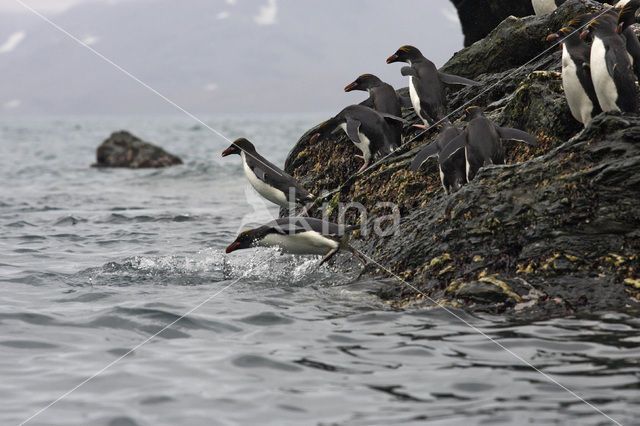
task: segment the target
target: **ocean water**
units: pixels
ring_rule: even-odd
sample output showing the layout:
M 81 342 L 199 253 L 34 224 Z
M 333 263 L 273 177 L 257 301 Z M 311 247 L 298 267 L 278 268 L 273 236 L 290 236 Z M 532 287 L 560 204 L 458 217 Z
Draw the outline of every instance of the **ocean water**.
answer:
M 455 312 L 471 324 L 567 388 L 560 387 L 442 309 L 394 310 L 373 295 L 382 282 L 357 279 L 358 271 L 339 272 L 327 266 L 317 267 L 318 258 L 294 257 L 263 248 L 224 254 L 224 249 L 248 224 L 267 220 L 278 211 L 262 202 L 244 180 L 238 157 L 219 158 L 228 143 L 199 124 L 183 117 L 4 119 L 0 123 L 0 424 L 46 425 L 222 425 L 435 424 L 439 425 L 556 424 L 567 425 L 640 424 L 640 318 L 606 311 L 588 316 L 515 323 L 506 318 Z M 280 165 L 299 136 L 324 116 L 287 115 L 207 118 L 206 122 L 231 138 L 248 136 L 268 158 Z M 90 168 L 99 142 L 118 129 L 126 129 L 183 157 L 185 165 L 161 170 L 101 170 Z

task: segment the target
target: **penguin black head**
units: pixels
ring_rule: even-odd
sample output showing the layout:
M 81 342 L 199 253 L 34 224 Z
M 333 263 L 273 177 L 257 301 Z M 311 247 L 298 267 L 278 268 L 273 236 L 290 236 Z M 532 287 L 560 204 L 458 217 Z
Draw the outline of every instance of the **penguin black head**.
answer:
M 240 155 L 242 151 L 243 152 L 256 153 L 255 146 L 251 142 L 244 138 L 239 138 L 234 141 L 229 147 L 222 152 L 222 158 L 232 154 L 236 154 Z
M 579 37 L 584 38 L 588 33 L 592 32 L 595 34 L 600 34 L 604 36 L 614 34 L 618 31 L 618 26 L 617 21 L 615 16 L 609 14 L 605 14 L 590 22 L 587 28 Z
M 422 53 L 415 47 L 410 45 L 406 45 L 399 48 L 394 55 L 390 56 L 386 61 L 388 65 L 395 62 L 407 62 L 407 63 L 415 61 L 423 57 Z
M 636 22 L 636 12 L 639 7 L 640 9 L 640 0 L 631 0 L 621 8 L 618 13 L 618 21 L 620 26 L 619 31 L 620 33 L 624 31 L 629 26 Z
M 349 92 L 353 90 L 360 90 L 365 91 L 371 88 L 376 87 L 380 85 L 382 81 L 376 76 L 372 74 L 364 74 L 359 76 L 356 80 L 345 87 L 344 90 L 345 92 Z
M 263 238 L 272 231 L 270 230 L 272 229 L 266 226 L 262 226 L 262 227 L 254 229 L 247 230 L 241 233 L 237 236 L 236 240 L 227 247 L 225 251 L 227 254 L 237 250 L 251 248 L 255 243 Z
M 483 114 L 483 112 L 481 108 L 477 106 L 470 106 L 465 109 L 465 114 L 463 118 L 464 120 L 469 121 L 475 118 L 481 117 Z

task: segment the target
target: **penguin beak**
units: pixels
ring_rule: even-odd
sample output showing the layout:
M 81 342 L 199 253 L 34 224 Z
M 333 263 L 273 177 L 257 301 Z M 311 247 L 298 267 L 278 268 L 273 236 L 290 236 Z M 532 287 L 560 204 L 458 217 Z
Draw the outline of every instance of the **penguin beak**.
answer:
M 235 148 L 234 147 L 230 147 L 226 149 L 222 152 L 222 157 L 225 157 L 234 153 L 235 152 Z
M 546 41 L 548 42 L 556 40 L 561 37 L 560 36 L 560 35 L 556 33 L 554 34 L 550 34 L 546 37 Z
M 241 244 L 237 241 L 235 241 L 226 248 L 225 252 L 228 254 L 234 251 L 239 249 Z
M 396 62 L 398 59 L 399 58 L 397 54 L 395 54 L 386 59 L 386 63 L 389 64 Z
M 311 144 L 315 144 L 319 138 L 320 137 L 320 133 L 316 133 L 310 138 L 309 143 Z
M 616 32 L 619 36 L 620 35 L 622 34 L 622 29 L 624 25 L 624 24 L 622 21 L 621 24 L 620 22 L 616 28 Z
M 354 81 L 345 87 L 344 90 L 345 92 L 349 92 L 355 89 L 358 85 L 358 83 Z
M 584 40 L 587 36 L 589 33 L 589 29 L 587 29 L 581 33 L 579 37 L 582 40 Z

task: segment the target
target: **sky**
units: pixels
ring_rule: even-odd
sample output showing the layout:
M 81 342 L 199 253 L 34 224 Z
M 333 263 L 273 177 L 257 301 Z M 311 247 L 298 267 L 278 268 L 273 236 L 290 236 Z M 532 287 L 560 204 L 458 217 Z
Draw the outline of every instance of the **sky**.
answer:
M 342 89 L 360 74 L 372 72 L 396 87 L 406 86 L 406 79 L 400 75 L 398 66 L 384 64 L 384 60 L 403 44 L 414 44 L 439 66 L 462 47 L 463 39 L 456 11 L 448 0 L 413 1 L 405 0 L 218 0 L 0 0 L 0 113 L 51 115 L 82 114 L 163 114 L 173 112 L 174 108 L 89 50 L 88 46 L 176 103 L 195 112 L 323 112 L 363 100 L 367 95 L 360 93 L 345 94 Z M 85 45 L 79 44 L 22 6 L 20 1 L 37 10 Z

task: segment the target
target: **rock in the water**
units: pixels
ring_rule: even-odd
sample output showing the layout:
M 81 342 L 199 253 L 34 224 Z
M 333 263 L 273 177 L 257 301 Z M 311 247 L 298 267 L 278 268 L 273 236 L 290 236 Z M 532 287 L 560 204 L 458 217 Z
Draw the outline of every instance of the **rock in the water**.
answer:
M 570 0 L 551 15 L 506 19 L 492 35 L 455 56 L 445 67 L 445 71 L 474 78 L 483 85 L 464 88 L 447 96 L 454 125 L 463 127 L 458 120 L 468 102 L 485 108 L 486 114 L 500 126 L 517 127 L 538 137 L 538 147 L 504 142 L 507 165 L 483 167 L 475 180 L 453 195 L 445 196 L 440 185 L 436 160 L 427 162 L 417 174 L 407 168 L 420 148 L 434 139 L 436 131 L 409 142 L 418 131 L 409 129 L 399 153 L 375 164 L 362 175 L 354 176 L 361 163 L 354 159 L 357 148 L 340 132 L 311 146 L 308 142 L 313 130 L 304 135 L 289 155 L 285 169 L 316 194 L 323 194 L 310 210 L 312 216 L 321 217 L 320 205 L 327 204 L 330 219 L 337 221 L 339 203 L 359 202 L 367 208 L 367 236 L 355 237 L 351 243 L 377 263 L 365 270 L 364 275 L 400 277 L 410 285 L 397 282 L 381 289 L 378 294 L 399 306 L 426 300 L 476 310 L 527 316 L 543 316 L 640 306 L 640 114 L 601 114 L 585 129 L 571 116 L 563 91 L 560 72 L 561 52 L 554 48 L 531 60 L 546 49 L 543 35 L 556 30 L 574 15 L 600 5 L 582 0 Z M 381 237 L 372 232 L 377 217 L 391 214 L 377 202 L 395 202 L 402 217 L 396 234 Z M 346 213 L 347 222 L 358 223 L 359 217 L 354 209 Z M 336 260 L 337 267 L 353 265 L 347 257 Z M 405 119 L 417 121 L 414 113 L 405 112 Z M 502 63 L 488 63 L 489 58 L 502 58 Z
M 143 141 L 137 137 L 126 131 L 115 132 L 97 148 L 97 163 L 93 164 L 93 167 L 115 167 L 138 168 L 159 168 L 182 164 L 182 160 L 178 157 L 167 152 L 163 149 L 150 143 Z

